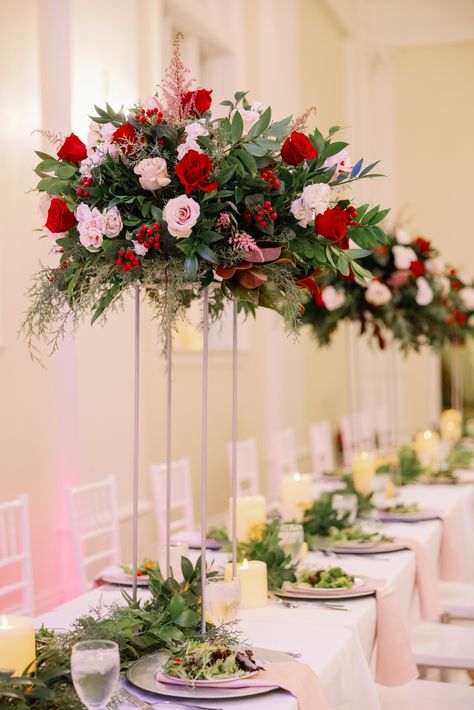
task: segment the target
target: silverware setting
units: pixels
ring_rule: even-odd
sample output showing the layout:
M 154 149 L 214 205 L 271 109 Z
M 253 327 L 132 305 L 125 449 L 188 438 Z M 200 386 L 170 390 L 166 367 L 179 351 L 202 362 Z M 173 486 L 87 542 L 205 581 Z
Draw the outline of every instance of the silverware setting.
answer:
M 270 592 L 269 597 L 281 605 L 287 608 L 306 608 L 311 605 L 317 605 L 328 610 L 343 611 L 351 611 L 350 608 L 341 603 L 324 601 L 315 599 L 310 599 L 300 602 L 292 601 L 280 597 Z
M 218 708 L 207 706 L 184 703 L 180 701 L 160 699 L 155 702 L 151 703 L 142 700 L 128 691 L 126 688 L 121 688 L 118 693 L 114 697 L 115 707 L 117 707 L 116 701 L 117 700 L 134 704 L 136 707 L 144 709 L 149 708 L 153 708 L 161 706 L 167 707 L 171 710 L 173 708 L 185 708 L 189 710 L 223 710 L 222 708 Z

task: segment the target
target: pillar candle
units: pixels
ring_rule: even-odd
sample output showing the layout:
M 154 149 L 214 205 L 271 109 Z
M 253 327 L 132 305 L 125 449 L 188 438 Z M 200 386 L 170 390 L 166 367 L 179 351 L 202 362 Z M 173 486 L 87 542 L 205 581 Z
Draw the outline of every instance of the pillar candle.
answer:
M 460 440 L 462 435 L 462 415 L 460 411 L 453 409 L 449 409 L 442 412 L 440 422 L 441 436 L 443 440 L 448 441 L 455 442 Z
M 440 463 L 440 441 L 437 433 L 429 430 L 417 433 L 415 440 L 415 450 L 419 459 L 421 464 L 425 467 L 434 470 L 438 470 Z
M 374 455 L 364 451 L 359 454 L 354 456 L 352 462 L 352 474 L 354 487 L 356 491 L 363 494 L 367 494 L 371 492 L 376 472 L 376 463 Z
M 35 634 L 33 618 L 8 615 L 3 615 L 0 621 L 0 670 L 8 670 L 13 671 L 14 675 L 21 675 L 27 666 L 28 666 L 34 661 L 36 656 L 35 647 Z
M 311 475 L 295 473 L 292 475 L 286 475 L 281 477 L 281 508 L 284 521 L 292 520 L 301 521 L 304 515 L 304 511 L 311 506 L 313 499 L 313 485 Z
M 237 539 L 242 542 L 248 542 L 251 529 L 266 523 L 266 502 L 264 497 L 259 495 L 253 496 L 238 496 L 236 505 L 237 511 L 237 522 L 236 526 L 237 534 Z M 229 500 L 229 520 L 228 533 L 229 539 L 232 539 L 232 496 Z
M 265 562 L 257 560 L 245 560 L 241 563 L 237 564 L 237 578 L 240 582 L 241 586 L 241 608 L 253 608 L 266 606 L 268 598 L 267 566 Z M 232 563 L 227 563 L 225 567 L 224 581 L 232 581 Z

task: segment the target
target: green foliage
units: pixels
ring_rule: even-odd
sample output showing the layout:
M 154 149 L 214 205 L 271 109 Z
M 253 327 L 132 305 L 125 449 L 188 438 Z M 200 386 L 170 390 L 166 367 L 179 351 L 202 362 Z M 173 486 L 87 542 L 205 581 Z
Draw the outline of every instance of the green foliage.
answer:
M 349 526 L 348 518 L 350 514 L 346 513 L 341 518 L 332 507 L 333 492 L 327 492 L 321 494 L 319 498 L 314 501 L 311 507 L 304 511 L 303 526 L 306 540 L 309 544 L 313 537 L 324 537 L 328 536 L 331 528 L 343 529 Z
M 402 485 L 411 483 L 417 480 L 424 470 L 413 447 L 408 445 L 405 445 L 400 447 L 398 454 L 399 458 L 400 472 Z
M 149 573 L 151 599 L 134 602 L 129 593 L 123 592 L 124 604 L 107 607 L 100 606 L 75 620 L 71 630 L 63 634 L 42 629 L 36 633 L 37 662 L 35 670 L 18 677 L 13 677 L 7 673 L 0 673 L 0 708 L 7 710 L 25 710 L 30 707 L 36 710 L 77 710 L 82 707 L 73 688 L 70 673 L 70 657 L 73 644 L 83 640 L 104 639 L 115 641 L 119 646 L 122 671 L 141 656 L 162 649 L 171 649 L 189 639 L 201 638 L 201 566 L 199 560 L 195 566 L 184 556 L 181 561 L 183 580 L 180 584 L 172 577 L 164 579 L 158 569 Z M 214 578 L 217 572 L 207 572 L 207 578 Z
M 280 523 L 277 519 L 262 527 L 262 529 L 247 543 L 239 543 L 238 548 L 238 558 L 240 562 L 245 558 L 249 560 L 260 560 L 265 562 L 267 566 L 268 584 L 270 589 L 276 590 L 281 588 L 284 582 L 288 581 L 292 582 L 296 581 L 296 566 L 292 564 L 291 557 L 284 552 L 279 543 L 279 531 Z
M 470 450 L 463 447 L 462 443 L 456 443 L 456 445 L 452 448 L 447 457 L 446 462 L 450 469 L 461 468 L 469 468 L 473 462 L 474 456 L 474 452 Z

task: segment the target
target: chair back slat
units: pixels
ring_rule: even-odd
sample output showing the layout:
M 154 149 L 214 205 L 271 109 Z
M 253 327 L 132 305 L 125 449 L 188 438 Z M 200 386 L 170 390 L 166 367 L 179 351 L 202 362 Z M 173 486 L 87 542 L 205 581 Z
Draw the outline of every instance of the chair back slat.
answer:
M 313 471 L 319 478 L 325 473 L 332 473 L 335 469 L 333 444 L 332 443 L 331 426 L 329 420 L 324 420 L 310 425 L 310 435 L 312 462 Z
M 194 510 L 191 471 L 189 458 L 184 457 L 171 463 L 171 517 L 170 528 L 172 533 L 194 529 Z M 166 539 L 166 508 L 167 488 L 166 484 L 167 465 L 163 464 L 153 464 L 150 469 L 155 515 L 160 544 L 164 544 Z
M 260 492 L 260 487 L 257 444 L 256 439 L 252 437 L 244 440 L 237 441 L 237 487 L 238 495 L 258 495 Z M 233 451 L 232 440 L 227 443 L 227 452 L 229 475 L 231 481 L 232 479 L 232 455 Z
M 67 489 L 67 494 L 69 518 L 77 567 L 82 591 L 86 591 L 91 586 L 92 582 L 88 575 L 88 569 L 95 563 L 101 560 L 106 560 L 111 564 L 118 564 L 120 560 L 120 546 L 115 476 L 110 476 L 100 481 Z
M 33 587 L 29 524 L 28 497 L 24 495 L 16 499 L 0 504 L 0 567 L 2 571 L 0 582 L 0 597 L 10 598 L 0 610 L 9 613 L 15 612 L 27 615 L 33 615 Z M 14 602 L 10 600 L 14 595 Z
M 272 436 L 272 447 L 271 456 L 274 480 L 279 481 L 281 476 L 295 473 L 298 469 L 295 435 L 293 428 L 287 428 L 280 431 L 274 432 Z

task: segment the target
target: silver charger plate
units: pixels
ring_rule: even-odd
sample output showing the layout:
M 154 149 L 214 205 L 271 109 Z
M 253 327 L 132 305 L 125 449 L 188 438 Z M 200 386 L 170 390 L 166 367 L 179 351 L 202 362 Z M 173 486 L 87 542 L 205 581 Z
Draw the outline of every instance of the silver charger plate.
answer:
M 347 589 L 346 593 L 340 593 L 336 595 L 328 593 L 324 595 L 324 590 L 320 589 L 321 594 L 316 595 L 300 594 L 296 591 L 288 590 L 280 590 L 273 593 L 280 598 L 289 600 L 307 602 L 309 606 L 311 602 L 326 601 L 336 603 L 351 598 L 357 598 L 361 597 L 372 596 L 376 593 L 374 589 L 361 588 L 363 589 L 351 588 L 353 589 Z
M 349 555 L 358 554 L 370 554 L 370 555 L 402 551 L 407 549 L 406 544 L 397 542 L 389 542 L 373 543 L 369 542 L 361 543 L 348 542 L 334 543 L 330 544 L 322 542 L 314 542 L 313 551 L 319 551 L 317 550 L 332 552 L 343 555 L 345 553 Z
M 271 687 L 239 688 L 217 688 L 195 687 L 166 684 L 156 680 L 156 675 L 166 658 L 166 652 L 155 652 L 138 660 L 130 666 L 127 672 L 127 678 L 129 682 L 138 688 L 161 696 L 199 700 L 207 699 L 230 700 L 240 697 L 247 697 L 271 692 L 276 689 Z M 268 649 L 252 648 L 257 659 L 262 662 L 286 662 L 294 660 L 285 653 Z

